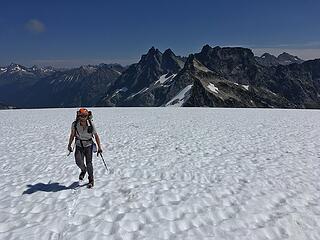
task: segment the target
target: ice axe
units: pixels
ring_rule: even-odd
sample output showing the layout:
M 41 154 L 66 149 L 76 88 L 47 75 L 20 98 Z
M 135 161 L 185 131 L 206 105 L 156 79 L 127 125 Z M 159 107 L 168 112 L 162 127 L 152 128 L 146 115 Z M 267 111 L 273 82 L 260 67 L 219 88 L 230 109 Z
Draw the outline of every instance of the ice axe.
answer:
M 70 152 L 70 150 L 69 148 L 69 153 L 66 155 L 69 156 L 73 151 L 72 147 Z
M 98 157 L 100 155 L 103 162 L 107 171 L 109 172 L 109 170 L 107 166 L 105 161 L 101 152 L 98 152 Z

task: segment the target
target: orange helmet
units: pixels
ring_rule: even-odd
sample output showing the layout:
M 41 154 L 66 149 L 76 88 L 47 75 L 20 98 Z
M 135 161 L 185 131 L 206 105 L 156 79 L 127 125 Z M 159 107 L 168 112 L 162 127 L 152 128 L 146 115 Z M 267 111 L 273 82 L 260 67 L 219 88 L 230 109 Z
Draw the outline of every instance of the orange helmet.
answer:
M 89 111 L 85 108 L 80 108 L 78 112 L 79 115 L 89 115 Z

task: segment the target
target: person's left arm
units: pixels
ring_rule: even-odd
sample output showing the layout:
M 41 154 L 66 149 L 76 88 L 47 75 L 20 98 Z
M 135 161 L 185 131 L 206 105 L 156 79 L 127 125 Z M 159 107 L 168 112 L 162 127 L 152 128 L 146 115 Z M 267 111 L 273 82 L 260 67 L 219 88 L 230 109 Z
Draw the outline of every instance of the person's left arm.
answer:
M 101 143 L 100 140 L 99 135 L 98 135 L 94 124 L 91 122 L 93 129 L 93 134 L 95 138 L 96 142 L 98 146 L 98 153 L 102 153 Z
M 101 153 L 102 151 L 100 139 L 98 134 L 96 132 L 94 135 L 96 142 L 98 146 L 98 153 Z

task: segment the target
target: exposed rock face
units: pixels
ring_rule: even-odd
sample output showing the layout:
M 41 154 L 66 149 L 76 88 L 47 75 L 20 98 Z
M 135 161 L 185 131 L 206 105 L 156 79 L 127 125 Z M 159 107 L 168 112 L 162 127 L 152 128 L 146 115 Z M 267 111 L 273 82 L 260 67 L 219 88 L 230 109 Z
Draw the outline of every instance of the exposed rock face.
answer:
M 319 60 L 308 61 L 301 64 L 279 65 L 270 67 L 262 66 L 255 58 L 251 50 L 242 48 L 222 48 L 218 47 L 212 48 L 206 44 L 200 53 L 189 56 L 185 66 L 175 78 L 171 85 L 166 99 L 170 105 L 184 106 L 233 107 L 270 107 L 293 108 L 320 108 L 320 102 L 319 73 L 320 69 Z M 179 96 L 179 101 L 177 100 L 175 96 Z M 184 96 L 180 97 L 182 91 Z M 168 100 L 172 98 L 176 101 Z M 188 87 L 188 91 L 184 90 Z
M 140 61 L 136 64 L 131 65 L 113 84 L 108 91 L 108 95 L 99 102 L 99 105 L 104 106 L 160 106 L 165 98 L 166 96 L 168 84 L 172 79 L 176 73 L 180 71 L 183 66 L 184 62 L 169 49 L 168 49 L 162 54 L 159 50 L 152 47 L 148 52 L 148 53 L 142 56 Z
M 18 107 L 65 107 L 88 106 L 170 106 L 225 107 L 259 107 L 282 108 L 320 108 L 320 60 L 305 61 L 286 53 L 281 54 L 277 57 L 267 53 L 257 58 L 250 49 L 237 47 L 212 47 L 205 45 L 199 53 L 191 54 L 186 58 L 177 56 L 169 48 L 163 53 L 152 46 L 146 54 L 141 57 L 140 61 L 125 68 L 117 64 L 102 64 L 95 66 L 88 66 L 67 70 L 56 70 L 52 68 L 41 68 L 35 67 L 27 68 L 17 64 L 12 64 L 7 67 L 0 67 L 0 101 L 12 104 Z

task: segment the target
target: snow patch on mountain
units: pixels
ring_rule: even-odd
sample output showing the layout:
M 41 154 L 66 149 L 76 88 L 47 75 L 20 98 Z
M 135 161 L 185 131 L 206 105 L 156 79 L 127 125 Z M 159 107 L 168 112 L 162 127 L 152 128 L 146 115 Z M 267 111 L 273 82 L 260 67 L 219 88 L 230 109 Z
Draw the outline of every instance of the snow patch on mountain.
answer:
M 219 93 L 218 92 L 219 89 L 216 87 L 215 86 L 213 83 L 209 83 L 209 85 L 207 85 L 207 88 L 210 88 L 208 89 L 215 93 Z
M 249 85 L 243 85 L 241 86 L 247 90 L 249 90 Z
M 15 72 L 21 71 L 22 72 L 26 72 L 26 70 L 17 65 L 18 66 L 14 66 L 16 67 L 12 68 L 10 72 L 12 73 Z
M 122 74 L 122 73 L 114 69 L 112 69 L 114 72 L 120 75 Z
M 142 89 L 136 93 L 135 93 L 131 95 L 126 99 L 129 99 L 135 97 L 135 96 L 140 94 L 143 93 L 149 89 L 149 88 L 146 87 Z
M 168 81 L 172 80 L 177 74 L 173 74 L 167 77 L 168 74 L 163 74 L 165 75 L 161 75 L 159 79 L 155 82 L 155 84 L 159 84 L 157 83 L 163 84 Z
M 7 68 L 0 68 L 0 74 L 3 73 L 7 72 Z
M 123 88 L 119 89 L 115 92 L 114 93 L 112 96 L 113 97 L 119 93 L 120 92 L 125 92 L 129 89 L 126 87 L 121 87 Z
M 181 107 L 185 101 L 186 101 L 189 96 L 190 91 L 193 85 L 194 84 L 191 84 L 187 86 L 182 90 L 174 97 L 167 103 L 164 105 L 167 106 Z
M 64 79 L 67 81 L 72 81 L 74 77 L 74 75 L 66 75 Z

